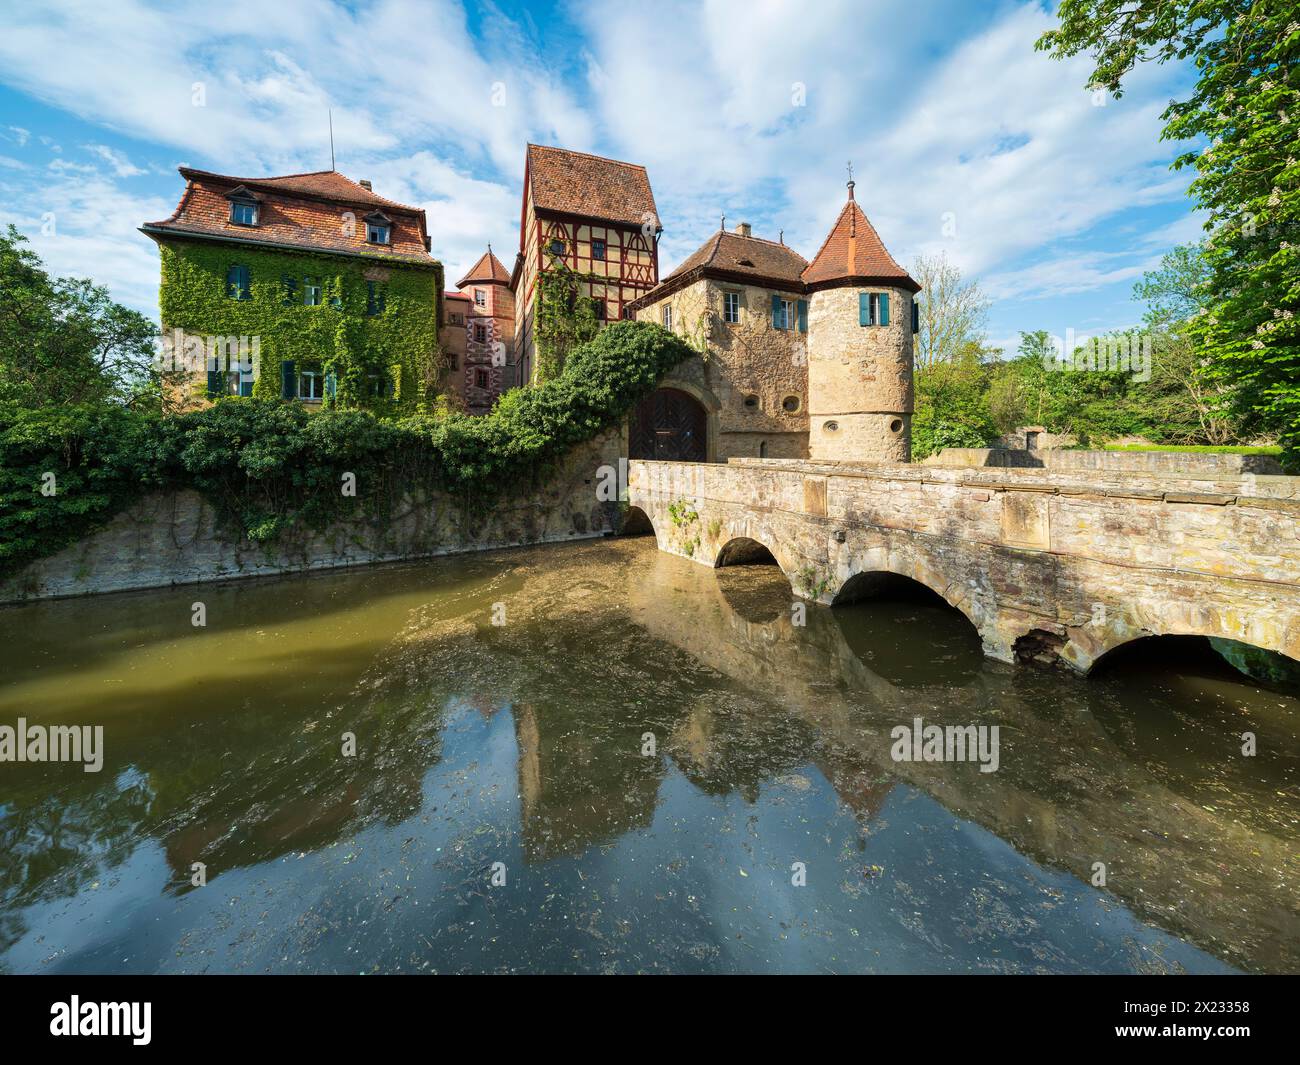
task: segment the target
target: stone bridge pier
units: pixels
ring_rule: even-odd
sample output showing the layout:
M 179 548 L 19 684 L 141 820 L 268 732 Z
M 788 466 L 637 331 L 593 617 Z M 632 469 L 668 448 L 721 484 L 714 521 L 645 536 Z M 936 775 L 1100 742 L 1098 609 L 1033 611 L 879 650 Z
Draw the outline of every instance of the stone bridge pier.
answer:
M 1152 635 L 1199 635 L 1236 640 L 1300 660 L 1300 478 L 1250 475 L 1231 477 L 1008 469 L 971 469 L 750 459 L 721 465 L 633 460 L 628 464 L 626 523 L 649 519 L 660 549 L 713 567 L 743 562 L 769 552 L 801 597 L 829 605 L 869 595 L 882 573 L 909 578 L 934 591 L 972 622 L 988 655 L 1002 661 L 1058 659 L 1085 674 L 1104 654 L 1129 641 Z

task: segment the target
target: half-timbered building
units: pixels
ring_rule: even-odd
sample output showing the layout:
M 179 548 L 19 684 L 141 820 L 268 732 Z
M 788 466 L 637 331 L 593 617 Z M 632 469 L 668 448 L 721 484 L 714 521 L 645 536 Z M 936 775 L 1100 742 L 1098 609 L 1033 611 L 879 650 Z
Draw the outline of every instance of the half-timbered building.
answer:
M 566 149 L 529 144 L 527 148 L 518 255 L 510 286 L 515 298 L 515 349 L 519 384 L 532 383 L 536 370 L 535 318 L 538 281 L 543 272 L 561 263 L 579 278 L 579 296 L 594 299 L 597 316 L 607 321 L 625 317 L 628 304 L 658 284 L 658 237 L 662 229 L 645 167 Z

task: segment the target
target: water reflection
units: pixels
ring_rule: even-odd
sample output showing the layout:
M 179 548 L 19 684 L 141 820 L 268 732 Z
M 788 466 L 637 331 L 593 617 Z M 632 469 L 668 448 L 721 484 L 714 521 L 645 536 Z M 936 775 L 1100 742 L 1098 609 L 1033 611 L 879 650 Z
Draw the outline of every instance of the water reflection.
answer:
M 15 970 L 875 970 L 1295 969 L 1297 951 L 1295 701 L 1225 679 L 1113 676 L 1092 684 L 1005 668 L 972 655 L 965 619 L 927 603 L 882 601 L 832 611 L 810 607 L 804 628 L 791 624 L 789 587 L 776 569 L 748 565 L 712 572 L 635 540 L 592 543 L 220 588 L 153 593 L 0 611 L 6 666 L 0 718 L 106 724 L 105 771 L 42 765 L 0 766 L 0 964 Z M 917 715 L 938 723 L 1000 722 L 1003 769 L 891 763 L 888 729 Z M 1275 751 L 1246 770 L 1221 754 L 1247 720 Z M 1209 713 L 1160 722 L 1190 699 L 1207 700 Z M 1107 894 L 1085 885 L 1095 860 L 1110 868 Z M 209 629 L 190 628 L 190 603 L 207 602 Z M 505 863 L 507 887 L 487 886 L 492 863 Z M 339 756 L 344 732 L 356 734 L 357 758 Z M 807 866 L 808 887 L 790 885 L 794 861 Z M 191 886 L 193 863 L 207 865 L 208 886 Z M 492 625 L 492 604 L 506 603 L 506 625 Z

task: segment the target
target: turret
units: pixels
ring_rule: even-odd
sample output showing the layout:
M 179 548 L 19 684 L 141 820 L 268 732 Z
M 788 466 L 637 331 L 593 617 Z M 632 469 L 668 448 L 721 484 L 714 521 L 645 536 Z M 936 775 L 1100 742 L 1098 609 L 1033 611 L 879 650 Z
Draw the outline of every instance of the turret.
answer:
M 822 247 L 801 276 L 809 292 L 808 329 L 808 380 L 809 456 L 813 460 L 910 462 L 910 436 L 913 407 L 913 303 L 920 286 L 893 260 L 854 198 L 854 181 L 849 180 L 847 202 Z

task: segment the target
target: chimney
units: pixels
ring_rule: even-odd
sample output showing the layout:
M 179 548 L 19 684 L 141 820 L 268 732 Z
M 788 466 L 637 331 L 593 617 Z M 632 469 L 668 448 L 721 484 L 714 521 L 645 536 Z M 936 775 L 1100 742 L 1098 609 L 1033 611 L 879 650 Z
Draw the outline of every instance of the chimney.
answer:
M 358 182 L 361 187 L 368 191 L 372 191 L 372 182 L 368 179 L 362 179 Z
M 735 232 L 742 237 L 751 237 L 752 233 L 750 224 L 746 222 L 743 222 L 736 225 Z

